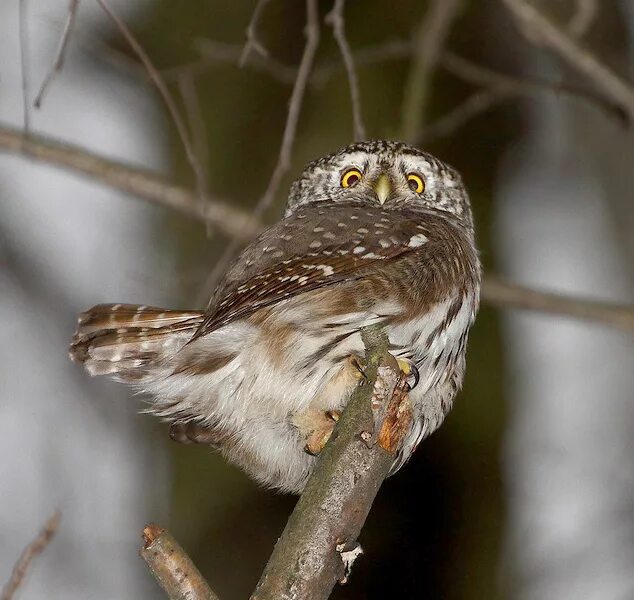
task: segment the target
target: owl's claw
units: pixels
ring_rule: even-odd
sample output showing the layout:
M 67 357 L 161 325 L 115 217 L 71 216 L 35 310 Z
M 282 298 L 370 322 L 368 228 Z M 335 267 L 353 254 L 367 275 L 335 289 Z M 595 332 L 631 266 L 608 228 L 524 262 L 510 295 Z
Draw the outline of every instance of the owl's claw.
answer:
M 367 380 L 364 370 L 365 365 L 362 359 L 355 355 L 352 355 L 348 357 L 347 361 L 350 372 L 354 378 L 360 381 L 363 380 Z
M 416 366 L 411 360 L 407 359 L 399 358 L 397 362 L 400 369 L 406 376 L 406 381 L 408 385 L 410 390 L 414 389 L 419 382 L 420 378 L 419 372 Z
M 315 428 L 309 435 L 304 450 L 311 455 L 317 455 L 323 450 L 330 438 L 335 425 L 341 416 L 341 411 L 333 410 L 322 413 L 318 419 Z

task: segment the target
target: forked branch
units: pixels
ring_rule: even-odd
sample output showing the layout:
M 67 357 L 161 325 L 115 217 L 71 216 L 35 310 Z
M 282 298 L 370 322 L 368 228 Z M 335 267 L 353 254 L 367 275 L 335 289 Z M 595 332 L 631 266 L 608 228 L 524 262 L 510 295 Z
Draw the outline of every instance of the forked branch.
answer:
M 315 469 L 277 544 L 251 600 L 326 600 L 337 581 L 345 581 L 352 562 L 361 551 L 357 539 L 376 495 L 394 460 L 394 456 L 411 424 L 411 413 L 406 385 L 394 358 L 387 353 L 388 341 L 382 330 L 375 329 L 364 332 L 367 366 L 365 373 L 367 379 L 353 394 L 328 443 L 318 459 Z

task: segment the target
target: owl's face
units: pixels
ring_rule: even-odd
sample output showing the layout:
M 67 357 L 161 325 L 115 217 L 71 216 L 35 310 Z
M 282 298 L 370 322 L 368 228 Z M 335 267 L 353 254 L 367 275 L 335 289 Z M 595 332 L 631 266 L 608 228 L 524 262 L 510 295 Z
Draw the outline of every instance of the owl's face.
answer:
M 469 199 L 460 176 L 456 170 L 431 155 L 404 143 L 387 141 L 371 141 L 353 144 L 335 153 L 309 163 L 301 175 L 292 185 L 287 206 L 287 215 L 292 213 L 296 207 L 319 201 L 360 201 L 380 205 L 386 210 L 407 207 L 418 207 L 439 210 L 451 213 L 462 219 L 467 226 L 471 228 L 472 220 Z

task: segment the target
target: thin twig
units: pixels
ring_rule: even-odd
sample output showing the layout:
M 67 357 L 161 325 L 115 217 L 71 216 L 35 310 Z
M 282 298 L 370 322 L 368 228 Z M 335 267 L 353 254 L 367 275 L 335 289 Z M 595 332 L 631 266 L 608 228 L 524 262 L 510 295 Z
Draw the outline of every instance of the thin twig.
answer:
M 36 538 L 31 541 L 26 547 L 18 559 L 13 569 L 9 580 L 2 590 L 0 596 L 0 600 L 12 600 L 25 579 L 34 559 L 44 551 L 55 535 L 59 527 L 61 519 L 61 513 L 58 509 L 46 522 Z
M 262 228 L 261 222 L 233 206 L 226 200 L 207 197 L 203 208 L 198 204 L 196 193 L 166 181 L 154 173 L 106 159 L 81 148 L 50 140 L 41 136 L 27 136 L 23 131 L 0 125 L 0 152 L 5 152 L 84 175 L 93 180 L 204 222 L 209 221 L 229 236 L 237 238 L 245 242 L 253 238 Z M 594 320 L 616 328 L 629 330 L 634 319 L 634 306 L 618 306 L 602 303 L 600 312 L 587 307 L 596 303 L 574 298 L 566 298 L 566 304 L 561 304 L 559 295 L 535 291 L 528 288 L 520 288 L 520 292 L 513 294 L 508 292 L 518 287 L 497 280 L 495 285 L 487 283 L 492 279 L 487 277 L 483 293 L 484 300 L 497 306 L 514 309 L 527 309 Z M 529 295 L 532 299 L 530 305 L 526 299 Z
M 45 94 L 56 75 L 60 73 L 63 67 L 65 58 L 66 51 L 75 23 L 79 4 L 79 0 L 69 0 L 69 6 L 66 20 L 55 57 L 50 69 L 44 80 L 34 101 L 35 108 L 40 109 L 45 95 Z
M 183 72 L 178 79 L 178 85 L 188 121 L 189 129 L 192 133 L 194 149 L 197 157 L 197 162 L 200 167 L 201 187 L 204 195 L 207 195 L 208 188 L 207 169 L 209 162 L 209 151 L 206 125 L 200 104 L 194 78 L 187 72 Z
M 567 26 L 568 30 L 574 37 L 579 38 L 585 35 L 592 25 L 598 13 L 599 5 L 597 0 L 576 0 L 576 9 Z
M 218 600 L 218 596 L 213 592 L 208 584 L 190 558 L 169 532 L 154 524 L 148 524 L 143 531 L 144 544 L 140 552 L 141 557 L 145 560 L 156 579 L 171 600 Z
M 504 309 L 521 309 L 591 321 L 608 325 L 617 329 L 634 333 L 634 306 L 587 300 L 561 294 L 549 293 L 518 285 L 505 282 L 494 277 L 488 277 L 484 283 L 482 291 L 482 299 L 492 305 Z
M 206 194 L 204 183 L 204 175 L 191 142 L 187 129 L 172 96 L 158 71 L 143 48 L 124 22 L 112 9 L 105 0 L 96 0 L 115 25 L 127 43 L 140 60 L 163 100 L 171 116 L 183 145 L 187 159 L 195 175 L 197 189 L 200 197 L 204 198 Z
M 362 116 L 361 101 L 357 71 L 356 70 L 353 57 L 345 32 L 345 19 L 344 14 L 345 4 L 345 0 L 335 0 L 334 6 L 330 12 L 326 17 L 325 21 L 333 28 L 333 34 L 337 43 L 345 66 L 350 92 L 354 130 L 354 138 L 356 142 L 366 138 L 365 129 Z
M 30 56 L 29 47 L 28 15 L 27 4 L 27 0 L 19 0 L 19 28 L 20 50 L 21 81 L 22 93 L 23 115 L 23 124 L 24 130 L 27 135 L 30 133 L 30 110 L 29 99 L 30 91 L 29 68 L 29 60 Z
M 435 121 L 424 127 L 415 140 L 417 144 L 429 143 L 434 140 L 451 136 L 460 128 L 479 115 L 513 98 L 530 97 L 547 93 L 563 94 L 590 102 L 596 105 L 611 116 L 622 120 L 624 114 L 614 103 L 593 91 L 562 82 L 554 82 L 533 78 L 515 78 L 486 68 L 448 52 L 441 59 L 442 66 L 455 76 L 467 82 L 487 87 L 471 95 L 463 102 Z
M 450 137 L 459 129 L 480 115 L 514 96 L 505 89 L 493 88 L 475 92 L 463 102 L 422 129 L 414 140 L 417 145 L 424 145 L 436 140 Z
M 461 5 L 461 0 L 432 0 L 430 5 L 422 20 L 415 37 L 415 45 L 403 100 L 401 136 L 403 140 L 413 140 L 421 129 L 425 118 L 432 79 L 438 59 L 441 53 L 452 24 Z
M 445 70 L 465 82 L 504 90 L 517 95 L 532 95 L 536 93 L 552 92 L 556 95 L 563 94 L 590 102 L 596 105 L 613 116 L 622 118 L 623 114 L 621 109 L 614 102 L 593 90 L 570 83 L 559 81 L 551 81 L 536 77 L 516 77 L 502 73 L 476 63 L 457 55 L 447 50 L 441 58 L 440 63 Z
M 358 537 L 378 490 L 393 464 L 395 454 L 411 426 L 411 408 L 407 394 L 407 387 L 393 357 L 387 355 L 388 337 L 380 330 L 363 332 L 367 366 L 364 370 L 367 379 L 353 394 L 326 447 L 320 454 L 314 470 L 275 547 L 251 600 L 326 600 L 337 581 L 345 581 L 348 562 L 359 554 Z
M 604 94 L 619 106 L 630 122 L 634 120 L 634 89 L 631 84 L 622 78 L 597 59 L 594 54 L 582 46 L 563 29 L 554 23 L 537 9 L 523 0 L 501 0 L 514 17 L 522 34 L 531 42 L 549 49 L 554 52 L 572 68 L 586 77 Z
M 41 136 L 27 136 L 21 131 L 5 126 L 0 126 L 0 152 L 4 151 L 87 176 L 93 180 L 159 205 L 173 209 L 180 213 L 211 224 L 231 237 L 244 241 L 252 239 L 262 226 L 246 212 L 233 207 L 230 202 L 215 198 L 205 197 L 205 203 L 200 203 L 196 193 L 166 181 L 154 173 L 104 158 L 79 147 L 54 141 Z
M 319 41 L 320 32 L 317 0 L 306 0 L 307 17 L 305 30 L 306 42 L 289 103 L 289 107 L 277 164 L 273 172 L 268 186 L 255 211 L 256 216 L 263 214 L 273 200 L 283 177 L 290 168 L 292 152 L 296 135 L 298 123 L 307 85 L 313 65 Z
M 319 42 L 319 17 L 317 0 L 306 0 L 306 9 L 307 13 L 305 31 L 306 42 L 289 102 L 289 107 L 277 163 L 272 174 L 265 192 L 258 202 L 253 212 L 253 217 L 258 221 L 272 203 L 284 176 L 290 168 L 292 152 L 296 135 L 297 127 L 305 93 Z M 215 266 L 202 289 L 203 293 L 207 296 L 225 271 L 239 246 L 240 242 L 236 239 L 231 242 Z
M 195 43 L 195 47 L 201 58 L 191 63 L 168 68 L 162 71 L 165 78 L 170 79 L 177 77 L 179 72 L 185 70 L 193 74 L 205 73 L 211 65 L 219 63 L 240 66 L 240 59 L 244 48 L 242 45 L 226 43 L 207 39 L 198 39 Z M 284 64 L 269 54 L 265 57 L 259 54 L 252 54 L 248 61 L 244 66 L 256 71 L 267 73 L 275 80 L 288 85 L 294 84 L 297 74 L 297 67 Z
M 255 8 L 246 30 L 246 41 L 240 54 L 238 64 L 241 68 L 246 64 L 252 50 L 256 50 L 262 57 L 268 57 L 268 52 L 266 48 L 259 40 L 257 36 L 257 27 L 260 17 L 265 6 L 269 0 L 258 0 Z

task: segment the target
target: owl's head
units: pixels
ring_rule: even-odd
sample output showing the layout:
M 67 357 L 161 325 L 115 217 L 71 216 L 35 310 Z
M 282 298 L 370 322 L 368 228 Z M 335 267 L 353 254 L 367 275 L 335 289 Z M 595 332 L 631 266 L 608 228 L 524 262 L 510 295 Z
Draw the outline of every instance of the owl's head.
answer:
M 418 207 L 448 212 L 460 218 L 468 228 L 473 227 L 469 198 L 458 171 L 433 156 L 416 148 L 400 142 L 378 140 L 352 144 L 337 152 L 309 163 L 300 176 L 292 185 L 287 206 L 287 216 L 299 206 L 321 201 L 360 201 L 380 205 L 384 209 L 409 207 L 414 208 Z

